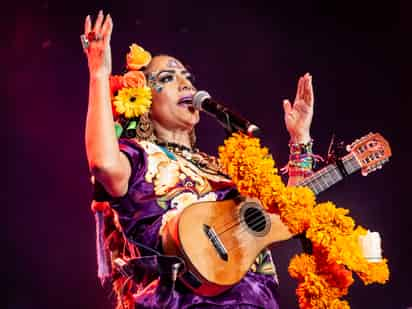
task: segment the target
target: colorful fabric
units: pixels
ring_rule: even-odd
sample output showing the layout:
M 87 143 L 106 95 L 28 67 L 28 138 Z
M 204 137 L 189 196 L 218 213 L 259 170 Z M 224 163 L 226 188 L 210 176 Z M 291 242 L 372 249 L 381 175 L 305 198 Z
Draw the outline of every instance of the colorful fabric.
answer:
M 132 140 L 120 139 L 120 149 L 129 159 L 132 171 L 127 194 L 123 197 L 111 203 L 112 208 L 117 212 L 119 221 L 126 237 L 153 249 L 161 250 L 161 243 L 160 236 L 165 223 L 171 215 L 198 201 L 217 201 L 232 198 L 238 194 L 234 184 L 226 176 L 214 173 L 203 168 L 199 168 L 190 162 L 179 156 L 172 157 L 156 144 L 144 141 L 138 143 Z M 252 267 L 257 273 L 251 271 L 234 287 L 222 294 L 215 297 L 204 297 L 180 290 L 166 289 L 157 280 L 153 281 L 136 295 L 136 308 L 190 308 L 194 305 L 203 308 L 223 308 L 227 307 L 234 308 L 278 308 L 276 291 L 277 283 L 274 276 L 274 270 L 269 251 L 264 251 L 257 259 L 258 263 Z

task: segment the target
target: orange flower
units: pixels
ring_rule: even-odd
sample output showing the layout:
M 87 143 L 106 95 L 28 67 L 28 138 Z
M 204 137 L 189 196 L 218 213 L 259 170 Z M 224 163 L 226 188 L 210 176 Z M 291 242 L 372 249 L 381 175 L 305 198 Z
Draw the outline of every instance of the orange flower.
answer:
M 387 282 L 389 279 L 389 274 L 390 276 L 389 269 L 387 263 L 387 259 L 383 259 L 382 261 L 378 262 L 371 262 L 367 263 L 366 272 L 360 272 L 362 271 L 357 272 L 357 273 L 364 283 L 366 285 L 373 283 L 379 283 L 383 284 Z
M 119 75 L 111 75 L 110 78 L 109 83 L 110 81 L 110 88 L 112 97 L 116 95 L 116 92 L 122 88 L 123 88 L 124 85 L 123 80 L 123 76 Z
M 332 263 L 325 266 L 321 269 L 322 274 L 326 279 L 329 283 L 329 284 L 346 292 L 344 294 L 348 293 L 347 292 L 348 287 L 354 282 L 352 274 L 352 272 L 346 269 L 347 268 L 343 265 L 335 263 Z
M 295 255 L 291 260 L 288 269 L 288 271 L 292 278 L 294 278 L 300 280 L 300 281 L 305 279 L 304 278 L 307 274 L 308 273 L 315 273 L 316 271 L 316 263 L 314 257 L 310 255 L 306 254 L 302 254 L 298 255 Z
M 313 208 L 315 204 L 315 196 L 313 192 L 307 188 L 303 187 L 287 187 L 282 193 L 281 197 L 278 202 L 278 206 L 280 211 L 280 216 L 283 222 L 287 225 L 289 229 L 292 233 L 297 234 L 301 233 L 308 229 L 311 220 Z
M 336 288 L 331 287 L 328 283 L 323 277 L 313 273 L 308 273 L 305 277 L 303 281 L 300 282 L 296 291 L 300 308 L 305 309 L 327 309 L 331 308 L 331 304 L 335 302 L 342 294 L 340 290 Z
M 137 88 L 144 87 L 146 84 L 146 79 L 144 73 L 140 71 L 130 71 L 123 75 L 123 83 L 124 87 Z
M 138 45 L 133 43 L 130 47 L 130 52 L 128 53 L 126 58 L 127 62 L 127 69 L 130 70 L 139 70 L 143 67 L 148 65 L 150 63 L 151 59 L 151 54 Z
M 354 227 L 354 223 L 353 219 L 345 215 L 349 212 L 347 209 L 340 208 L 336 208 L 335 205 L 330 202 L 319 204 L 313 209 L 313 213 L 311 215 L 310 226 L 305 235 L 313 242 L 329 249 L 333 243 L 341 236 L 347 236 L 351 234 Z

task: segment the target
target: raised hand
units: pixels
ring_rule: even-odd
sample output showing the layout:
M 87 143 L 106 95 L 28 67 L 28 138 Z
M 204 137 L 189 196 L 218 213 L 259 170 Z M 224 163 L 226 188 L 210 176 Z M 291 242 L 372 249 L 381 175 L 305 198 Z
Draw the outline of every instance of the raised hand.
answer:
M 313 111 L 314 99 L 312 83 L 312 77 L 308 72 L 305 75 L 299 78 L 296 96 L 293 104 L 287 99 L 283 101 L 285 123 L 292 142 L 299 143 L 303 143 L 307 142 L 311 139 L 310 134 L 310 128 L 313 116 Z
M 110 15 L 108 14 L 105 18 L 101 9 L 92 28 L 91 16 L 87 16 L 85 20 L 84 30 L 84 34 L 81 38 L 85 53 L 87 56 L 90 75 L 99 75 L 107 77 L 111 74 L 112 64 L 110 42 L 113 27 L 113 23 Z

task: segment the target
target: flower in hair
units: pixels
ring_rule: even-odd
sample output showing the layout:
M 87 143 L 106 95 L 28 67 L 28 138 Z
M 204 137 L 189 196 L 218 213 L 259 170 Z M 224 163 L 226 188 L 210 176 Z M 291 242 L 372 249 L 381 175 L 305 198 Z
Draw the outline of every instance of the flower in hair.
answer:
M 128 88 L 122 88 L 114 98 L 113 104 L 117 113 L 123 115 L 127 118 L 139 117 L 145 113 L 150 109 L 152 96 L 150 87 L 145 86 L 144 87 Z
M 110 89 L 112 97 L 116 96 L 118 91 L 119 90 L 124 87 L 123 82 L 123 76 L 119 75 L 111 75 L 110 78 Z
M 151 54 L 136 44 L 132 44 L 126 58 L 127 62 L 127 72 L 122 75 L 114 75 L 110 76 L 110 86 L 113 114 L 116 119 L 120 116 L 124 119 L 137 118 L 148 112 L 151 106 L 152 95 L 151 90 L 147 85 L 146 77 L 140 69 L 148 64 L 151 60 Z
M 123 75 L 123 86 L 125 87 L 129 87 L 138 88 L 146 86 L 146 79 L 144 73 L 141 71 L 129 71 Z
M 143 67 L 148 65 L 150 63 L 151 59 L 152 58 L 150 53 L 145 50 L 140 46 L 134 43 L 130 47 L 130 52 L 128 53 L 126 58 L 127 62 L 127 69 L 130 70 L 139 70 Z

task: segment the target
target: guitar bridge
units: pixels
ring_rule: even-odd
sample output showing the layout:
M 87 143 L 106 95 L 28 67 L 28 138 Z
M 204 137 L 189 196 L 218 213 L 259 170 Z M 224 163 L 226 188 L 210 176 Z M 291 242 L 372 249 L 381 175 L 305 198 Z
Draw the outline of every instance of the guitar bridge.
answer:
M 214 229 L 209 226 L 205 224 L 203 225 L 203 229 L 205 233 L 213 245 L 221 259 L 225 260 L 223 261 L 228 261 L 228 256 L 227 251 L 223 244 L 216 233 Z

